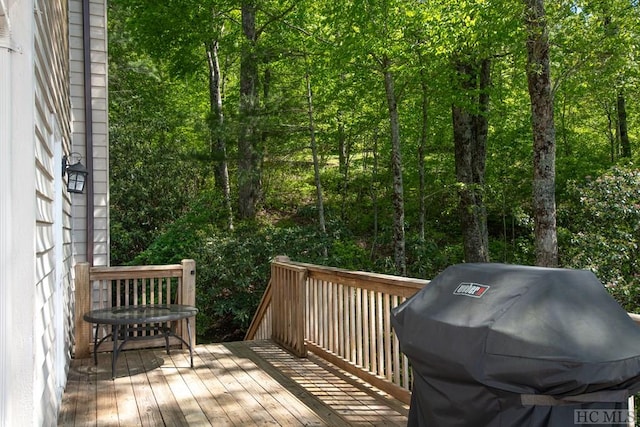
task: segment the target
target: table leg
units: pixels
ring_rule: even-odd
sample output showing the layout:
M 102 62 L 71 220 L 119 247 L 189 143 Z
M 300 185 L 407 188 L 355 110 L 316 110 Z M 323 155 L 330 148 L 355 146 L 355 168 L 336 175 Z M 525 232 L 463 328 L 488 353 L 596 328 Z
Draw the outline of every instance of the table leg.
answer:
M 189 343 L 188 344 L 189 349 L 190 353 L 190 358 L 191 368 L 193 368 L 193 361 L 192 336 L 189 318 L 187 316 L 186 320 L 188 336 Z
M 94 363 L 97 367 L 97 353 L 98 343 L 97 345 L 98 340 L 98 336 L 100 324 L 96 324 L 96 325 L 94 333 L 94 352 L 93 350 L 94 356 Z
M 171 326 L 166 326 L 169 325 L 173 325 L 170 323 L 166 323 L 163 325 L 165 325 L 162 329 L 165 340 L 166 346 L 166 350 L 168 356 L 170 353 L 169 339 L 171 332 Z
M 112 380 L 115 379 L 116 361 L 117 361 L 118 353 L 118 349 L 117 340 L 119 336 L 119 325 L 117 324 L 116 323 L 113 338 L 113 343 L 112 364 Z

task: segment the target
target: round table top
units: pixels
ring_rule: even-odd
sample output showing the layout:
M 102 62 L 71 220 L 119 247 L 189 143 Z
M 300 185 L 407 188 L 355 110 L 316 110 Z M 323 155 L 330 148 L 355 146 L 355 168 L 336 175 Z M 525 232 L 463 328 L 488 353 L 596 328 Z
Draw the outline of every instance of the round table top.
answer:
M 101 324 L 111 324 L 118 325 L 122 324 L 151 323 L 173 321 L 195 316 L 198 312 L 197 308 L 192 306 L 177 304 L 170 304 L 168 305 L 154 305 L 124 306 L 107 308 L 94 310 L 84 314 L 83 319 L 89 322 Z

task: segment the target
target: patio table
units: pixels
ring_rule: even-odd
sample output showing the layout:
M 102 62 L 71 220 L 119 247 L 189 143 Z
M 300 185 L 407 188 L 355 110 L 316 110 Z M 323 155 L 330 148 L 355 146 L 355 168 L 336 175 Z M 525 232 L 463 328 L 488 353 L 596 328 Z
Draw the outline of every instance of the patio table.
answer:
M 85 313 L 83 319 L 96 325 L 94 336 L 94 361 L 97 366 L 97 349 L 108 337 L 113 337 L 112 370 L 112 379 L 115 378 L 115 368 L 117 359 L 121 350 L 126 343 L 133 340 L 156 338 L 159 335 L 134 335 L 133 332 L 142 330 L 149 331 L 158 331 L 165 338 L 167 355 L 169 352 L 169 337 L 174 336 L 184 343 L 189 349 L 191 367 L 193 368 L 192 334 L 189 319 L 198 313 L 198 309 L 192 306 L 177 304 L 169 304 L 165 305 L 141 305 L 123 306 L 99 309 Z M 180 336 L 175 334 L 168 323 L 186 319 L 188 342 Z M 98 340 L 99 325 L 113 325 L 111 333 Z M 118 340 L 122 336 L 122 342 L 118 346 Z M 136 325 L 147 325 L 142 328 Z

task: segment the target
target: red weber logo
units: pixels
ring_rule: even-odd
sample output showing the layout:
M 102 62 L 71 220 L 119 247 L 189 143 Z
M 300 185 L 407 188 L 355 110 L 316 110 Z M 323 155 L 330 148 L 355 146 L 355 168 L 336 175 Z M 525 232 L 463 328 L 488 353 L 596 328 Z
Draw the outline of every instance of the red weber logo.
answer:
M 462 295 L 477 298 L 481 298 L 486 292 L 490 287 L 490 286 L 473 283 L 460 283 L 453 293 L 455 295 Z

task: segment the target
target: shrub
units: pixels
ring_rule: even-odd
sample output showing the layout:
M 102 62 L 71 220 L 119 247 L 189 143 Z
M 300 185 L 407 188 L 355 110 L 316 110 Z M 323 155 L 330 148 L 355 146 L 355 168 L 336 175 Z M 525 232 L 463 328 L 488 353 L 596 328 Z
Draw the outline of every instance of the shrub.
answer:
M 200 310 L 197 323 L 197 333 L 202 341 L 218 341 L 242 339 L 268 283 L 271 260 L 278 255 L 286 255 L 295 261 L 357 269 L 365 269 L 369 267 L 367 252 L 340 227 L 340 223 L 330 223 L 331 234 L 323 236 L 313 224 L 302 226 L 284 222 L 286 226 L 267 225 L 248 222 L 237 224 L 234 231 L 212 225 L 205 209 L 198 208 L 179 219 L 146 250 L 136 258 L 134 264 L 153 264 L 176 263 L 185 258 L 195 259 L 197 268 L 196 289 L 196 303 Z M 323 257 L 326 244 L 328 257 Z
M 615 167 L 595 180 L 589 179 L 582 183 L 570 183 L 569 187 L 570 203 L 561 218 L 569 232 L 564 239 L 567 244 L 563 251 L 564 263 L 567 267 L 590 269 L 606 285 L 609 290 L 628 311 L 640 311 L 640 298 L 637 291 L 639 286 L 640 263 L 638 247 L 640 243 L 640 170 L 633 167 Z

